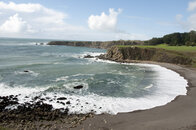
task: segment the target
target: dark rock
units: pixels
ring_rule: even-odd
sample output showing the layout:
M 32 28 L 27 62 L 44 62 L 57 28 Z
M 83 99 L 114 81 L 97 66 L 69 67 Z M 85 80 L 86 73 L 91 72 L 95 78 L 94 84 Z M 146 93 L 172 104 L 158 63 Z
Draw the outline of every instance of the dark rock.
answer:
M 40 96 L 36 96 L 32 99 L 35 100 L 36 100 L 40 98 Z
M 63 97 L 59 97 L 61 98 L 57 98 L 57 100 L 67 100 L 67 98 Z
M 63 102 L 59 102 L 63 105 L 65 105 L 65 103 Z
M 81 85 L 77 85 L 79 86 L 75 86 L 74 89 L 82 89 L 84 87 Z
M 47 99 L 42 98 L 39 100 L 44 101 Z
M 30 72 L 28 70 L 24 70 L 25 74 L 26 73 Z
M 66 104 L 71 104 L 71 102 L 69 101 L 67 101 Z
M 4 111 L 7 106 L 19 104 L 17 100 L 13 100 L 13 96 L 11 95 L 12 96 L 8 96 L 0 97 L 0 112 Z
M 85 55 L 87 56 L 84 56 L 84 58 L 94 58 L 94 56 L 89 55 Z

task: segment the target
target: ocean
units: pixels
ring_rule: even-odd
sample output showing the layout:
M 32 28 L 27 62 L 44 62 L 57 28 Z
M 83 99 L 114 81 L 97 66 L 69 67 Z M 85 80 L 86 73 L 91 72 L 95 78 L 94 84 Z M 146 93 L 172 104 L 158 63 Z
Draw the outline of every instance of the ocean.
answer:
M 137 110 L 142 110 L 164 105 L 173 100 L 177 95 L 186 95 L 187 81 L 177 73 L 157 65 L 125 63 L 118 63 L 110 61 L 106 61 L 95 58 L 84 58 L 85 55 L 97 56 L 106 53 L 106 50 L 100 49 L 80 47 L 60 46 L 48 46 L 47 43 L 51 40 L 29 39 L 0 38 L 0 96 L 18 95 L 19 101 L 20 104 L 27 103 L 32 103 L 36 96 L 43 100 L 44 103 L 51 104 L 54 109 L 63 108 L 69 108 L 69 114 L 84 114 L 92 112 L 96 114 L 100 114 L 104 113 L 113 114 L 129 112 Z M 18 106 L 10 106 L 6 109 L 16 109 Z M 82 86 L 82 89 L 75 89 L 76 86 Z M 63 96 L 64 100 L 59 101 Z

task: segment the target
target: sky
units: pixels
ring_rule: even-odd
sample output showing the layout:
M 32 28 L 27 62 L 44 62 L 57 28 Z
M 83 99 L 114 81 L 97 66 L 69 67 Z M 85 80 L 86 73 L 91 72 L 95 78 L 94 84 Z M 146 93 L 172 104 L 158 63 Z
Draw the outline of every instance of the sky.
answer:
M 4 0 L 0 2 L 0 37 L 30 38 L 58 39 L 63 40 L 87 40 L 98 41 L 123 40 L 147 40 L 153 37 L 160 37 L 166 34 L 177 32 L 187 32 L 191 30 L 196 30 L 196 0 L 79 0 L 12 0 L 10 1 Z

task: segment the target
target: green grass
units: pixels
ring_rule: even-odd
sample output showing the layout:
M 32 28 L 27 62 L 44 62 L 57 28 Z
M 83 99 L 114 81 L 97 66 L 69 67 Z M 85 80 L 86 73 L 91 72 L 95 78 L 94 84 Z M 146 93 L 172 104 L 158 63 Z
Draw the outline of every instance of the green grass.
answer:
M 169 46 L 165 44 L 162 44 L 154 46 L 152 45 L 147 46 L 149 45 L 136 45 L 136 47 L 145 48 L 160 48 L 173 51 L 184 52 L 196 52 L 196 45 L 195 47 L 189 46 Z M 130 47 L 130 45 L 119 45 L 119 47 Z

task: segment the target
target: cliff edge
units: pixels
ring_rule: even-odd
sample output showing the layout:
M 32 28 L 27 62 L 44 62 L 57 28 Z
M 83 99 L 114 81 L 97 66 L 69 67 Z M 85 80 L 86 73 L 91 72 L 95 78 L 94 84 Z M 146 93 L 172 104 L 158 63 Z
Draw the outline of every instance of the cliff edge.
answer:
M 187 57 L 184 55 L 180 53 L 163 49 L 153 48 L 148 48 L 132 47 L 122 47 L 114 46 L 109 49 L 108 50 L 106 54 L 99 56 L 99 58 L 104 59 L 120 62 L 123 62 L 127 60 L 133 60 L 150 61 L 161 62 L 177 64 L 186 65 L 191 65 L 193 61 L 192 60 L 191 58 Z

